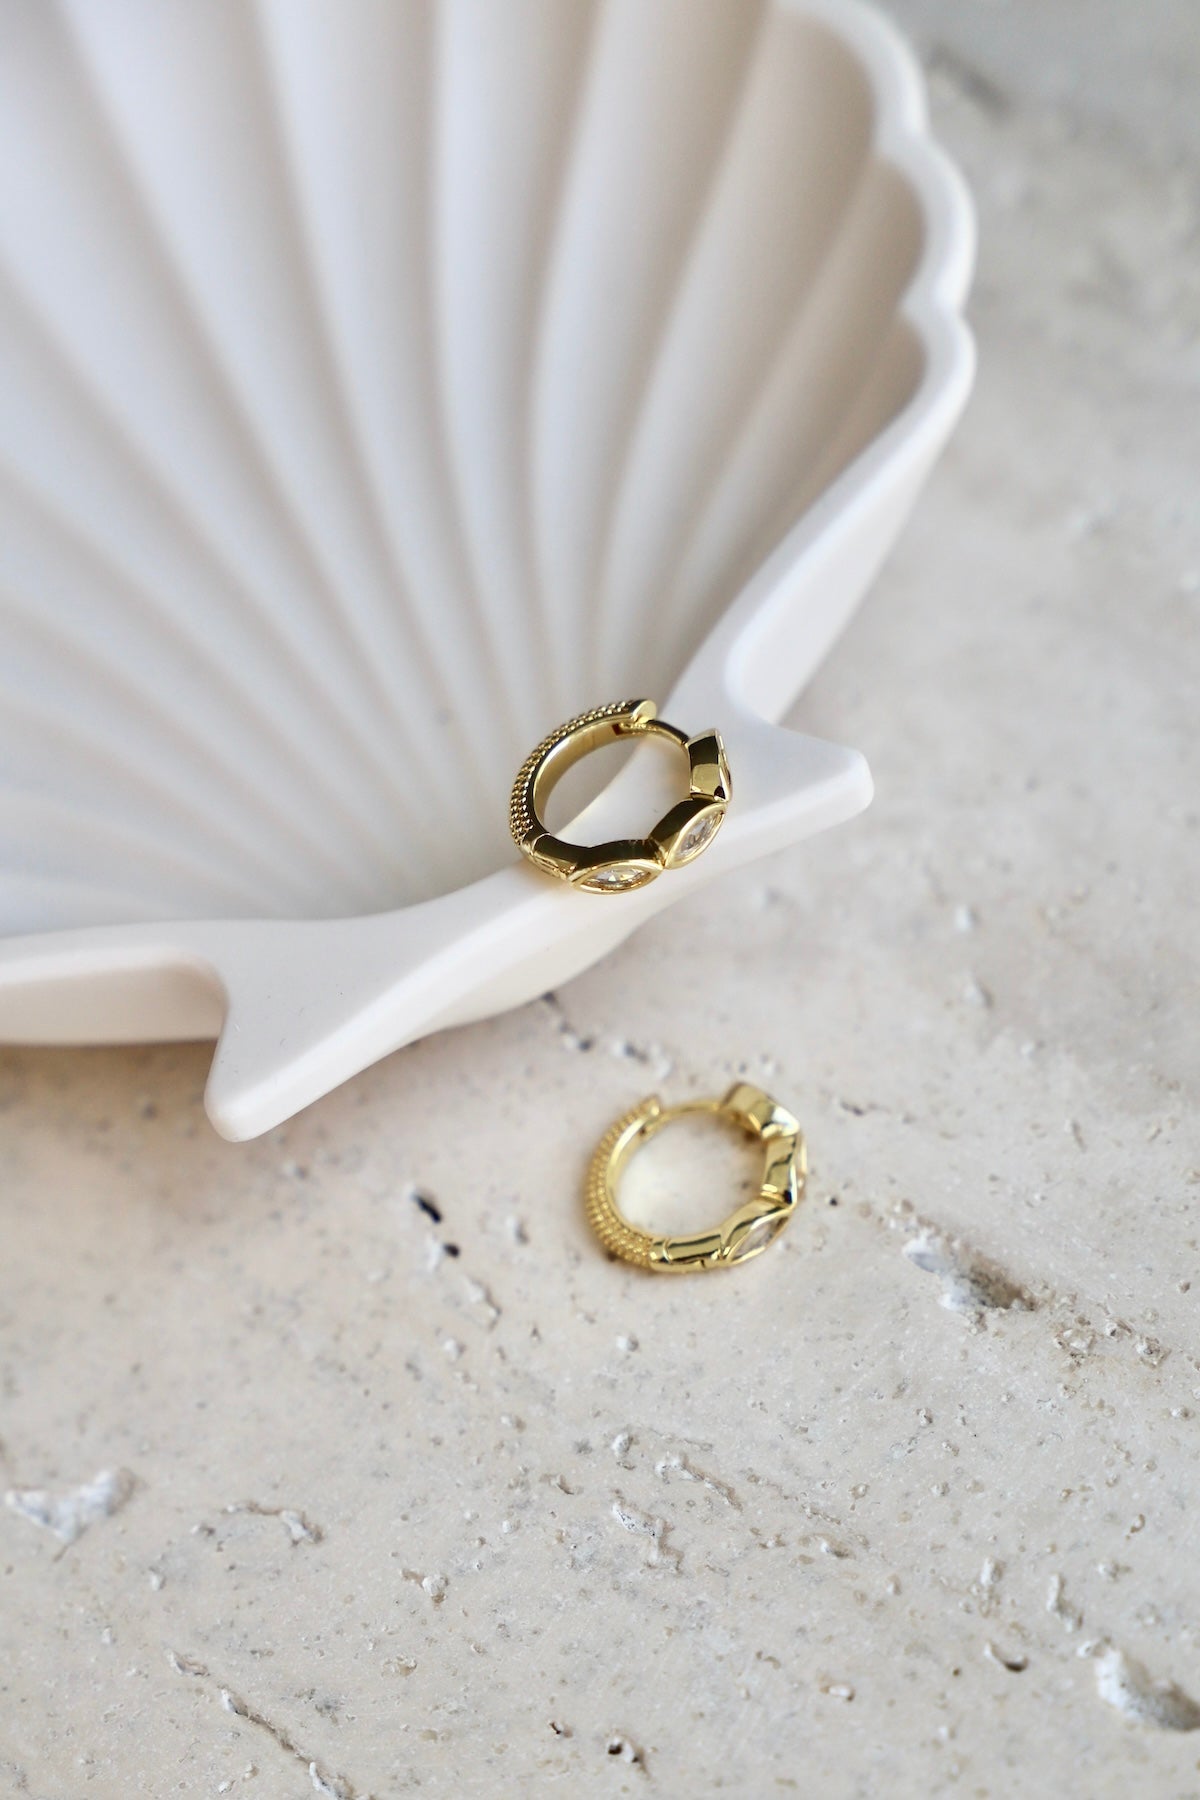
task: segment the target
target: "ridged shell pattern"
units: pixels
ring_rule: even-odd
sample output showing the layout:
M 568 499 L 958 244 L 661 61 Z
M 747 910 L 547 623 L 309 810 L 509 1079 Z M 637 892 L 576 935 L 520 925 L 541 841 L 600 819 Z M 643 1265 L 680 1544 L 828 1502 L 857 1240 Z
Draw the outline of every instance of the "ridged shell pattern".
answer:
M 176 918 L 330 917 L 396 907 L 447 891 L 515 859 L 505 813 L 514 770 L 557 721 L 624 691 L 663 697 L 708 630 L 798 517 L 903 404 L 920 376 L 920 350 L 897 310 L 920 246 L 919 216 L 905 180 L 873 154 L 870 87 L 834 31 L 783 0 L 337 0 L 7 0 L 0 17 L 0 932 Z

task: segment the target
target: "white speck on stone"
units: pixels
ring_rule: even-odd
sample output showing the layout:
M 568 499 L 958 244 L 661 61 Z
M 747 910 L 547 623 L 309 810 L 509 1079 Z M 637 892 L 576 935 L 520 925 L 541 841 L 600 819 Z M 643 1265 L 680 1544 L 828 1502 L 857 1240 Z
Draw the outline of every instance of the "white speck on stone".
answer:
M 990 1310 L 1025 1310 L 1030 1303 L 1017 1285 L 1000 1271 L 974 1256 L 964 1247 L 927 1228 L 910 1239 L 903 1247 L 904 1256 L 918 1268 L 937 1277 L 941 1285 L 940 1304 L 949 1310 L 975 1316 Z
M 37 1489 L 11 1489 L 5 1495 L 5 1503 L 10 1510 L 53 1533 L 65 1545 L 71 1545 L 91 1526 L 119 1511 L 131 1497 L 136 1485 L 134 1476 L 126 1469 L 102 1470 L 88 1482 L 59 1496 Z
M 642 1513 L 628 1506 L 618 1497 L 612 1504 L 612 1516 L 625 1531 L 650 1538 L 652 1545 L 650 1566 L 654 1567 L 669 1561 L 678 1573 L 681 1560 L 679 1552 L 671 1549 L 665 1541 L 669 1527 L 666 1520 L 661 1517 Z
M 618 1500 L 612 1504 L 612 1515 L 623 1528 L 630 1532 L 656 1537 L 661 1533 L 662 1521 L 636 1512 L 626 1507 Z
M 640 1762 L 642 1757 L 632 1742 L 626 1738 L 618 1736 L 611 1737 L 606 1746 L 606 1752 L 609 1756 L 631 1764 Z
M 283 1507 L 277 1515 L 287 1530 L 293 1544 L 304 1542 L 318 1543 L 323 1535 L 320 1529 L 311 1525 L 301 1513 Z
M 1054 1574 L 1049 1581 L 1046 1603 L 1046 1611 L 1058 1619 L 1068 1633 L 1075 1633 L 1082 1625 L 1082 1616 L 1079 1610 L 1066 1600 L 1064 1579 L 1060 1574 Z
M 1188 1732 L 1200 1728 L 1200 1705 L 1173 1683 L 1155 1682 L 1142 1664 L 1111 1647 L 1096 1661 L 1096 1681 L 1098 1696 L 1132 1722 L 1159 1729 Z
M 484 1318 L 485 1328 L 491 1330 L 501 1316 L 501 1310 L 487 1285 L 468 1277 L 464 1283 L 467 1297 L 470 1303 L 479 1308 Z
M 210 1674 L 207 1666 L 198 1660 L 170 1650 L 167 1654 L 168 1663 L 175 1673 L 196 1678 L 205 1678 Z
M 674 1058 L 659 1044 L 651 1043 L 643 1047 L 619 1037 L 609 1040 L 608 1047 L 612 1057 L 626 1059 L 648 1068 L 656 1080 L 665 1080 L 673 1074 L 675 1066 Z
M 339 1777 L 329 1775 L 322 1771 L 316 1762 L 309 1762 L 308 1773 L 314 1791 L 328 1800 L 354 1800 L 353 1790 L 348 1782 Z
M 448 1337 L 443 1341 L 442 1348 L 444 1353 L 449 1360 L 456 1361 L 460 1359 L 464 1353 L 464 1346 L 460 1341 L 452 1337 Z
M 983 1656 L 1011 1673 L 1022 1673 L 1028 1666 L 1028 1658 L 1023 1654 L 1008 1655 L 998 1649 L 994 1642 L 990 1640 L 983 1645 Z
M 962 998 L 967 1004 L 983 1010 L 990 1009 L 993 1005 L 993 996 L 990 990 L 972 973 L 965 978 L 962 988 Z
M 954 910 L 954 926 L 957 931 L 963 934 L 969 934 L 977 928 L 978 922 L 978 916 L 973 908 L 968 904 L 959 904 Z
M 303 1543 L 320 1544 L 324 1535 L 321 1527 L 309 1521 L 304 1514 L 292 1508 L 268 1506 L 256 1501 L 241 1501 L 227 1504 L 223 1511 L 231 1515 L 244 1514 L 257 1517 L 278 1519 L 285 1527 L 293 1546 Z
M 441 1604 L 445 1597 L 449 1585 L 448 1578 L 443 1574 L 431 1574 L 423 1577 L 420 1584 L 423 1590 L 435 1605 Z
M 1086 540 L 1101 534 L 1110 528 L 1118 513 L 1118 505 L 1107 497 L 1080 503 L 1067 512 L 1064 522 L 1064 527 L 1067 538 L 1073 541 Z

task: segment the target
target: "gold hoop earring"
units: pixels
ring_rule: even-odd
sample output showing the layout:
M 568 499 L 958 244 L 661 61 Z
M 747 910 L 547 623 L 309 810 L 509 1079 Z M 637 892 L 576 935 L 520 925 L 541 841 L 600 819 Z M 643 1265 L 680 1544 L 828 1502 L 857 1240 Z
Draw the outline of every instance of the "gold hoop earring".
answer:
M 656 1272 L 689 1272 L 734 1265 L 761 1254 L 787 1225 L 804 1193 L 807 1168 L 805 1141 L 797 1119 L 768 1095 L 748 1083 L 737 1083 L 719 1100 L 700 1100 L 665 1108 L 657 1096 L 650 1096 L 612 1125 L 598 1145 L 589 1164 L 585 1193 L 587 1219 L 608 1252 L 638 1267 Z M 720 1114 L 764 1144 L 764 1167 L 758 1196 L 734 1210 L 717 1229 L 686 1237 L 659 1236 L 633 1225 L 619 1210 L 615 1193 L 622 1171 L 638 1148 L 671 1121 L 689 1113 Z
M 606 894 L 641 888 L 664 871 L 690 863 L 710 845 L 722 824 L 731 796 L 731 781 L 722 738 L 715 729 L 690 737 L 658 718 L 654 702 L 643 699 L 611 703 L 580 715 L 559 726 L 538 744 L 520 768 L 511 793 L 509 821 L 512 837 L 525 856 L 541 870 L 586 892 Z M 550 833 L 543 823 L 542 809 L 557 780 L 581 758 L 608 743 L 655 735 L 675 745 L 687 757 L 689 776 L 688 796 L 671 808 L 645 838 L 608 841 L 596 846 L 575 845 Z

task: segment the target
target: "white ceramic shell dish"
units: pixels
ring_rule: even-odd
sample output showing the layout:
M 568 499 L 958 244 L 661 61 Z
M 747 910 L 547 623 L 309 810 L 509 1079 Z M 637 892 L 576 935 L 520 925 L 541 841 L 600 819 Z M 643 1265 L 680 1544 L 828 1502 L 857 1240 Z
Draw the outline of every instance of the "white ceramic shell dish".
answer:
M 503 0 L 58 0 L 6 0 L 0 11 L 0 1013 L 0 1038 L 65 1043 L 219 1036 L 206 1101 L 217 1130 L 236 1139 L 263 1131 L 379 1056 L 430 1031 L 516 1005 L 590 964 L 653 912 L 715 874 L 854 814 L 871 793 L 862 757 L 776 726 L 871 580 L 967 397 L 973 354 L 960 316 L 973 254 L 972 214 L 958 178 L 928 138 L 919 74 L 888 26 L 851 0 Z M 696 863 L 632 895 L 586 897 L 522 864 L 506 834 L 507 789 L 526 750 L 570 713 L 633 693 L 651 695 L 674 724 L 722 730 L 736 785 L 725 830 Z M 657 775 L 635 759 L 584 814 L 593 835 L 627 834 Z

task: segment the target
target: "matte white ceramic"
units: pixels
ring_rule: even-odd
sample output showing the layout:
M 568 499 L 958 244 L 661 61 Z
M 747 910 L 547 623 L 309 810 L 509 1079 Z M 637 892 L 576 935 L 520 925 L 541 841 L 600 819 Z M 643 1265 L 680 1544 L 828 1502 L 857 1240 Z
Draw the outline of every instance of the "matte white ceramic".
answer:
M 960 181 L 928 138 L 919 73 L 889 27 L 851 0 L 415 0 L 4 0 L 0 22 L 0 1037 L 62 1043 L 219 1036 L 206 1098 L 216 1129 L 236 1139 L 263 1131 L 378 1057 L 426 1033 L 520 1003 L 594 962 L 647 917 L 718 873 L 854 814 L 871 793 L 862 756 L 777 726 L 879 567 L 968 394 L 973 354 L 960 316 L 972 258 L 971 212 Z M 521 863 L 506 834 L 506 798 L 517 763 L 546 729 L 587 706 L 636 694 L 688 731 L 720 727 L 734 774 L 733 808 L 710 852 L 638 893 L 590 898 Z M 606 837 L 645 827 L 661 771 L 643 752 L 594 800 L 581 828 Z

